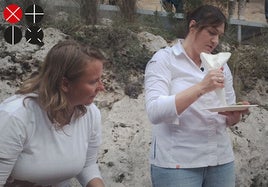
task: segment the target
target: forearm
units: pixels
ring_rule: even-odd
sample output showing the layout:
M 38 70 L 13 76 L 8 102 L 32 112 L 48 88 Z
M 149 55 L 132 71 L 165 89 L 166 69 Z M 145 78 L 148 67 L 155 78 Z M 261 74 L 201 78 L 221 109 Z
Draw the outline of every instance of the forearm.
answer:
M 224 86 L 224 81 L 219 81 L 219 77 L 220 78 L 222 78 L 220 80 L 224 80 L 224 76 L 223 75 L 222 70 L 218 69 L 220 70 L 213 70 L 209 71 L 202 81 L 197 84 L 196 84 L 181 92 L 176 95 L 176 104 L 177 114 L 180 114 L 194 102 L 200 97 L 204 94 L 209 93 L 207 92 L 213 91 L 218 88 L 223 88 Z
M 177 94 L 176 95 L 175 99 L 176 105 L 177 114 L 180 114 L 186 109 L 194 102 L 204 94 L 206 93 L 206 90 L 199 84 L 197 84 Z
M 87 187 L 105 187 L 103 180 L 99 178 L 95 178 L 91 180 L 87 185 Z

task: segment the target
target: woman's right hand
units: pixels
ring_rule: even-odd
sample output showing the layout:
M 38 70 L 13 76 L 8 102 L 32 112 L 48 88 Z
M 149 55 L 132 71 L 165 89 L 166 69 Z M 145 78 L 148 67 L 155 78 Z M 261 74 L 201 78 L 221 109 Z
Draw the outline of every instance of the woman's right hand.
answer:
M 224 86 L 224 75 L 222 69 L 218 69 L 214 70 L 210 70 L 204 78 L 200 83 L 203 89 L 206 93 L 214 90 L 218 88 L 223 88 Z

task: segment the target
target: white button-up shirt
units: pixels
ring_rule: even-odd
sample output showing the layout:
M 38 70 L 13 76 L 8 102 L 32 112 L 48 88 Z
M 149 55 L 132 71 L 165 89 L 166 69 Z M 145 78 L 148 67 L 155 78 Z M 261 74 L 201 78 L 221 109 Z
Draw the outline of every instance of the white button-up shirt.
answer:
M 158 51 L 147 64 L 145 75 L 145 91 L 146 109 L 150 120 L 153 125 L 151 150 L 150 159 L 150 163 L 160 167 L 173 168 L 191 168 L 213 166 L 230 162 L 234 160 L 232 145 L 227 130 L 226 121 L 226 117 L 215 112 L 204 110 L 204 108 L 220 106 L 220 100 L 214 91 L 204 94 L 196 101 L 189 106 L 185 111 L 178 115 L 176 110 L 175 99 L 176 94 L 196 84 L 202 80 L 208 71 L 204 68 L 203 72 L 187 55 L 180 41 L 172 47 L 167 47 Z M 235 93 L 234 93 L 232 76 L 229 67 L 225 63 L 224 68 L 226 100 L 228 104 L 235 104 Z

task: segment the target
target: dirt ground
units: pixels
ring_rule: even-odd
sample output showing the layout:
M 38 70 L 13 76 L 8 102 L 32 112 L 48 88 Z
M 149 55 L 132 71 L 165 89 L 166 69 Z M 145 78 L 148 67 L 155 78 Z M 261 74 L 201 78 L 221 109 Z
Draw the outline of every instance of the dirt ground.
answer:
M 246 20 L 248 21 L 257 22 L 266 23 L 266 21 L 264 13 L 264 1 L 266 0 L 249 0 L 249 1 L 246 5 L 245 15 L 244 15 Z M 160 11 L 164 11 L 160 3 L 160 0 L 138 0 L 138 8 L 143 9 L 151 10 L 156 11 L 154 10 Z

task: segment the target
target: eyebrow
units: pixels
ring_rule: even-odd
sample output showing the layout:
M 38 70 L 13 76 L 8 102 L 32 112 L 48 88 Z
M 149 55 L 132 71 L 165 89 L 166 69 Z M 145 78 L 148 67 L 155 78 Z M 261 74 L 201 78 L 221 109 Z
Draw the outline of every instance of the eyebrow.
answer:
M 225 33 L 220 31 L 222 30 L 217 29 L 219 28 L 217 27 L 210 27 L 208 28 L 212 29 L 218 33 L 219 35 L 223 35 Z

